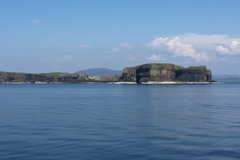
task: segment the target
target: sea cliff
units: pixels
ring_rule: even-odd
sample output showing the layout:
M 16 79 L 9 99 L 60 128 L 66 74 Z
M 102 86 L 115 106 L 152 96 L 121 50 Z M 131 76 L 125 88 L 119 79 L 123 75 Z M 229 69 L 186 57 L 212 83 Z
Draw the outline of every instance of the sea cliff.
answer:
M 120 81 L 125 82 L 136 82 L 137 84 L 158 83 L 168 82 L 185 83 L 210 83 L 212 80 L 212 75 L 211 70 L 210 70 L 205 66 L 192 66 L 187 68 L 180 66 L 172 64 L 168 64 L 156 63 L 154 64 L 146 64 L 132 67 L 128 67 L 124 68 L 122 75 L 120 78 Z
M 124 69 L 121 75 L 111 76 L 90 76 L 85 74 L 75 73 L 74 74 L 70 73 L 52 72 L 54 73 L 38 73 L 40 74 L 32 73 L 5 72 L 0 72 L 0 83 L 78 83 L 95 82 L 104 83 L 127 84 L 207 84 L 211 83 L 212 79 L 212 75 L 211 71 L 205 66 L 192 66 L 188 68 L 172 64 L 153 63 L 151 64 L 145 64 L 137 66 L 124 68 Z

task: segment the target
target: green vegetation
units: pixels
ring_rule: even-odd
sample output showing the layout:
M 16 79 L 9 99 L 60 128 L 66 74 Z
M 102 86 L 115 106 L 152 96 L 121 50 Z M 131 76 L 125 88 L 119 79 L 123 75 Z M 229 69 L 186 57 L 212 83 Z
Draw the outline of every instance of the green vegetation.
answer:
M 65 76 L 71 75 L 71 73 L 61 72 L 51 72 L 49 73 L 40 73 L 40 75 L 52 76 L 57 77 L 59 77 L 62 76 L 60 77 Z

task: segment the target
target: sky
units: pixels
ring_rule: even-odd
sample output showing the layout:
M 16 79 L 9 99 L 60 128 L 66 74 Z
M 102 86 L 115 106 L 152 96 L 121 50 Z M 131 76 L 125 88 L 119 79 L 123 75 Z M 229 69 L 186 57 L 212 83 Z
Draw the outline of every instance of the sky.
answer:
M 205 65 L 212 70 L 213 74 L 240 74 L 240 0 L 234 0 L 139 0 L 40 0 L 0 0 L 0 71 L 28 72 L 74 72 L 82 69 L 103 67 L 114 69 L 122 69 L 127 66 L 132 66 L 147 63 L 172 63 L 188 67 L 194 65 Z

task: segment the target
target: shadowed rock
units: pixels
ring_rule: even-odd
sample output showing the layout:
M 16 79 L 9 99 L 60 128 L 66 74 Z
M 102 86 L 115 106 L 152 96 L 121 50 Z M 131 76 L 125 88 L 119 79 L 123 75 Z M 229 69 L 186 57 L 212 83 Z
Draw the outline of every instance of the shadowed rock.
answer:
M 126 67 L 123 71 L 122 75 L 120 78 L 121 81 L 126 82 L 136 82 L 139 84 L 143 82 L 163 82 L 167 81 L 182 82 L 211 82 L 211 71 L 205 66 L 188 67 L 188 68 L 183 67 L 172 64 L 143 64 L 145 65 L 141 65 L 133 67 Z
M 160 82 L 211 82 L 212 79 L 211 72 L 206 66 L 189 67 L 187 68 L 179 66 L 172 64 L 159 64 L 145 64 L 133 67 L 125 67 L 121 76 L 115 75 L 117 76 L 91 76 L 83 74 L 76 74 L 56 72 L 50 73 L 42 73 L 38 74 L 30 73 L 3 72 L 0 72 L 0 83 L 16 83 L 20 82 L 27 83 L 35 83 L 39 82 L 50 83 L 70 83 L 93 82 L 104 82 L 102 83 L 109 82 L 132 82 L 140 84 L 145 83 L 151 82 L 149 83 Z

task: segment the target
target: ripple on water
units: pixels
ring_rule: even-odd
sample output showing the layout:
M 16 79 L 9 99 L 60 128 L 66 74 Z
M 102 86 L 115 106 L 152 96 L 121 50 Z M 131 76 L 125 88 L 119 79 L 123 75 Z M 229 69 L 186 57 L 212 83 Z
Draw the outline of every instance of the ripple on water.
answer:
M 0 159 L 7 160 L 15 159 L 19 160 L 32 159 L 72 160 L 85 159 L 122 159 L 126 160 L 135 159 L 149 159 L 156 160 L 160 159 L 195 160 L 216 160 L 227 159 L 239 160 L 240 156 L 240 123 L 239 119 L 240 109 L 239 93 L 240 85 L 233 85 L 229 86 L 221 85 L 204 86 L 198 85 L 146 86 L 136 85 L 138 86 L 112 85 L 101 84 L 95 85 L 63 85 L 28 85 L 0 86 L 0 100 L 1 104 L 0 121 Z

